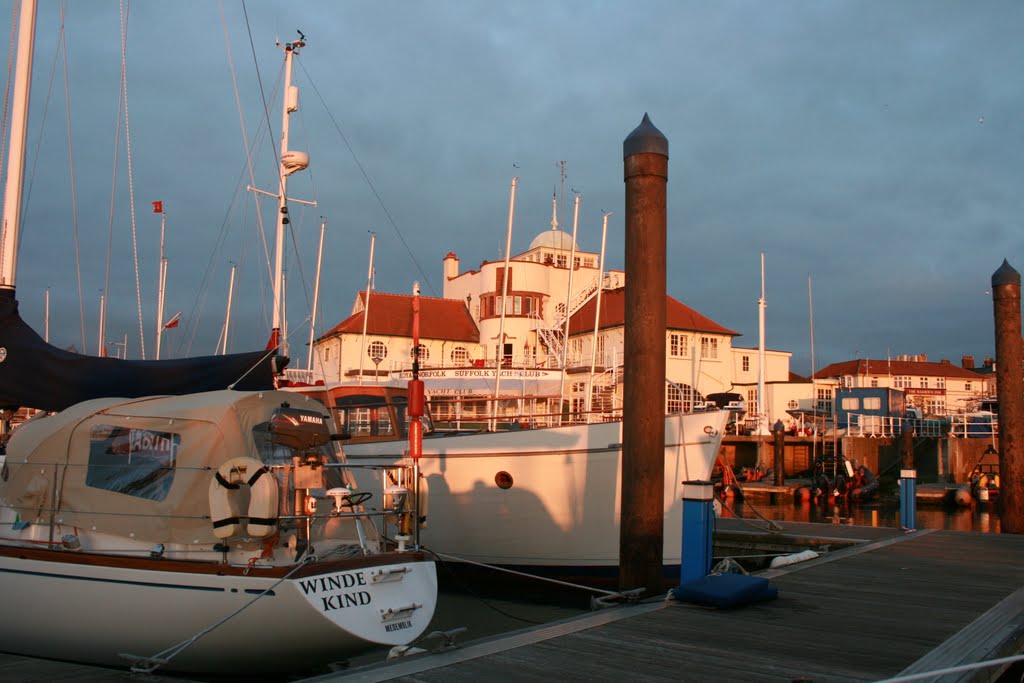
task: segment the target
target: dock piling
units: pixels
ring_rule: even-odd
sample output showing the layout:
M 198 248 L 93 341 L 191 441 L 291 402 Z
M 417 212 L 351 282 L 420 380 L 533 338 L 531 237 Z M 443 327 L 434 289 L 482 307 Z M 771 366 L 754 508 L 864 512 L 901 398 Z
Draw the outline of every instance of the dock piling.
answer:
M 901 528 L 908 531 L 912 531 L 916 530 L 916 469 L 901 469 L 900 490 L 900 522 Z
M 680 579 L 680 585 L 703 578 L 710 573 L 713 559 L 713 530 L 714 526 L 713 485 L 711 481 L 687 481 L 683 483 L 682 498 L 682 533 Z

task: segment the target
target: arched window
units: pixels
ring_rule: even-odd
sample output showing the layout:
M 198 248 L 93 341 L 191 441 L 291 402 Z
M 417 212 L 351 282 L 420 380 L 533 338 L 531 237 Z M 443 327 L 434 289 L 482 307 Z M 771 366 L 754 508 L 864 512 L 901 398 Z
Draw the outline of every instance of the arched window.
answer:
M 387 357 L 388 353 L 386 345 L 380 341 L 372 341 L 367 348 L 367 356 L 376 364 L 378 364 Z
M 461 346 L 458 346 L 451 350 L 451 361 L 454 366 L 465 366 L 469 365 L 469 355 L 467 349 Z

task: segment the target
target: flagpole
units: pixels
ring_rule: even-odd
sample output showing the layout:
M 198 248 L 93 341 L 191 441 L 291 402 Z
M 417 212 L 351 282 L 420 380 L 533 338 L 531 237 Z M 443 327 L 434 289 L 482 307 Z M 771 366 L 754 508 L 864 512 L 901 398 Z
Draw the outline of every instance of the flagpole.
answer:
M 158 281 L 157 323 L 155 357 L 159 361 L 161 352 L 162 331 L 164 326 L 164 303 L 167 267 L 165 255 L 165 218 L 166 214 L 162 211 L 162 202 L 153 202 L 155 213 L 159 213 L 161 217 L 160 236 L 160 251 L 159 258 Z
M 226 355 L 231 310 L 236 268 L 236 264 L 232 263 L 229 284 L 229 289 L 225 316 L 225 320 L 223 328 L 223 342 L 220 351 L 220 355 Z
M 307 371 L 312 372 L 313 364 L 315 326 L 316 324 L 319 292 L 320 284 L 324 235 L 326 227 L 326 219 L 323 218 L 320 233 L 318 255 L 318 259 L 314 289 L 313 304 L 313 308 L 311 316 L 308 359 L 307 362 Z

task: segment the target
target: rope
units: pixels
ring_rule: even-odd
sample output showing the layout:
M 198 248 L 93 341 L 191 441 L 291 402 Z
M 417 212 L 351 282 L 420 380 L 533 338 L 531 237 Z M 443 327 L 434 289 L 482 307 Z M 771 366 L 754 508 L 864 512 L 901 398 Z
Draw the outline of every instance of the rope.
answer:
M 309 555 L 304 558 L 288 573 L 262 592 L 227 616 L 198 632 L 191 637 L 183 641 L 149 657 L 142 657 L 126 654 L 119 655 L 135 662 L 130 669 L 133 673 L 151 673 L 161 666 L 165 664 L 203 637 L 239 614 L 261 598 L 270 593 L 307 564 L 317 561 L 317 556 Z
M 61 26 L 60 31 L 60 43 L 63 56 L 63 65 L 65 96 L 69 163 L 70 185 L 72 208 L 72 219 L 75 250 L 76 274 L 79 298 L 80 322 L 83 353 L 85 348 L 85 341 L 84 298 L 82 286 L 82 279 L 76 191 L 74 168 L 73 141 L 71 120 L 69 76 L 68 72 L 66 36 L 64 28 L 64 18 L 65 4 L 62 0 L 60 7 Z
M 121 77 L 122 83 L 121 92 L 123 99 L 126 145 L 126 156 L 128 176 L 132 247 L 134 265 L 140 344 L 140 356 L 144 361 L 146 356 L 140 278 L 134 196 L 133 173 L 129 116 L 126 60 L 127 24 L 127 10 L 122 1 L 121 43 Z M 126 348 L 124 357 L 128 357 Z M 164 321 L 158 321 L 161 326 Z

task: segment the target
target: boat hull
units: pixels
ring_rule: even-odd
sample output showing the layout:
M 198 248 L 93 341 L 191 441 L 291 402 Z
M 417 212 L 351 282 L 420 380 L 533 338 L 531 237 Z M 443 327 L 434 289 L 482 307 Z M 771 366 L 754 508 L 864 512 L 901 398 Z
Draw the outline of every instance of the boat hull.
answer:
M 309 563 L 300 567 L 238 567 L 208 563 L 139 559 L 0 546 L 0 575 L 6 598 L 0 617 L 0 641 L 7 652 L 121 668 L 161 654 L 168 659 L 159 669 L 189 673 L 294 673 L 310 671 L 375 647 L 408 644 L 424 632 L 434 614 L 437 581 L 434 563 L 419 553 L 395 553 Z M 167 649 L 202 634 L 196 641 L 169 658 Z M 375 581 L 373 576 L 381 572 L 391 580 Z M 420 605 L 406 614 L 400 610 L 413 604 Z
M 509 567 L 547 569 L 545 573 L 568 576 L 612 571 L 619 563 L 619 540 L 622 455 L 621 421 L 544 429 L 462 435 L 444 435 L 425 438 L 419 463 L 428 505 L 426 527 L 420 530 L 422 544 L 447 560 L 463 560 Z M 664 563 L 673 568 L 680 564 L 682 521 L 682 481 L 709 480 L 728 415 L 725 411 L 670 415 L 665 421 Z M 402 460 L 408 444 L 398 442 L 350 443 L 343 446 L 350 463 L 357 465 L 392 465 Z M 377 470 L 355 468 L 361 486 L 380 488 Z

